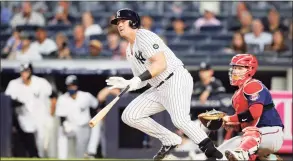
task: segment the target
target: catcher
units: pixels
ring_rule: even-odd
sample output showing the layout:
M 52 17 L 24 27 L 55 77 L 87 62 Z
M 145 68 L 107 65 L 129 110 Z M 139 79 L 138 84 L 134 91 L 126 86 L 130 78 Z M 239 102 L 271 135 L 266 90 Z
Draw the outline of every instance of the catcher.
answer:
M 223 153 L 225 153 L 226 158 L 222 158 L 229 161 L 248 160 L 256 160 L 257 158 L 261 160 L 281 160 L 278 155 L 271 154 L 279 151 L 283 143 L 283 130 L 284 126 L 276 109 L 269 91 L 261 81 L 252 78 L 256 72 L 258 67 L 258 62 L 256 57 L 250 54 L 238 54 L 232 58 L 230 65 L 231 67 L 229 72 L 230 84 L 233 86 L 238 86 L 239 88 L 232 97 L 232 105 L 235 110 L 235 114 L 231 116 L 228 116 L 221 112 L 216 110 L 201 114 L 199 118 L 206 127 L 210 129 L 215 130 L 221 126 L 218 125 L 222 123 L 225 129 L 238 131 L 242 130 L 243 134 L 232 138 L 222 144 L 217 148 Z

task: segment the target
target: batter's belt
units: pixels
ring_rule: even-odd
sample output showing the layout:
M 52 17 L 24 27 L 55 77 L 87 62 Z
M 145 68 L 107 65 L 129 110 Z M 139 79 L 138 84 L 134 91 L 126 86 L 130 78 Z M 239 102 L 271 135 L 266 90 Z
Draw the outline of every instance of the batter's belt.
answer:
M 169 74 L 164 80 L 165 81 L 161 81 L 158 86 L 155 87 L 157 88 L 164 84 L 165 82 L 166 81 L 171 78 L 174 74 L 173 72 Z

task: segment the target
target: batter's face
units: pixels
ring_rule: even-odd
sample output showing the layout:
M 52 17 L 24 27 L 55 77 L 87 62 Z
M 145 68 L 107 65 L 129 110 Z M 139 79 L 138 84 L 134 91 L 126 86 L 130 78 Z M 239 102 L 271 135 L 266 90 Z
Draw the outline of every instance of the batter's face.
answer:
M 132 29 L 129 25 L 129 20 L 121 19 L 119 20 L 118 20 L 117 24 L 117 28 L 121 37 L 127 37 L 131 31 Z

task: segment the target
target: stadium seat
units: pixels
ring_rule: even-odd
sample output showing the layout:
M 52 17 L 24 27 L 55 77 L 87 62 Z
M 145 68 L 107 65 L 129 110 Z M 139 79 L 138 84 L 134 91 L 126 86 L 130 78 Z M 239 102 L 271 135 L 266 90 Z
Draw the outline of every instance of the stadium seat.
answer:
M 191 34 L 189 35 L 185 35 L 180 38 L 181 40 L 185 40 L 193 42 L 204 41 L 206 41 L 208 38 L 208 36 L 204 34 Z
M 200 28 L 200 32 L 203 33 L 219 33 L 223 31 L 223 26 L 203 26 Z
M 221 44 L 211 43 L 207 44 L 197 45 L 195 47 L 195 51 L 208 51 L 213 52 L 223 50 L 221 49 L 225 48 L 225 46 Z
M 58 32 L 71 30 L 72 26 L 70 25 L 64 25 L 58 24 L 56 25 L 49 25 L 45 28 L 49 31 Z
M 19 25 L 15 27 L 17 28 L 16 29 L 23 31 L 33 32 L 37 30 L 36 29 L 40 26 L 34 25 Z
M 90 40 L 94 40 L 105 41 L 107 40 L 107 35 L 103 34 L 99 35 L 92 35 L 90 36 Z
M 229 34 L 223 34 L 219 35 L 213 35 L 211 36 L 211 40 L 214 41 L 214 40 L 217 41 L 226 41 L 231 42 L 233 37 L 233 35 Z

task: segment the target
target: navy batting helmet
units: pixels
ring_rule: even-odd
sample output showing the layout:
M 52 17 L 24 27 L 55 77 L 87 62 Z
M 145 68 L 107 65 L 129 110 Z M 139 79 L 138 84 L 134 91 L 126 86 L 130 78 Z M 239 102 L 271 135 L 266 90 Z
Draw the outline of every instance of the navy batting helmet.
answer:
M 20 72 L 22 72 L 26 70 L 30 70 L 32 74 L 33 70 L 33 67 L 31 63 L 24 63 L 20 65 Z
M 119 20 L 121 19 L 130 20 L 129 22 L 129 26 L 134 29 L 139 28 L 141 24 L 139 15 L 135 12 L 130 9 L 120 9 L 122 10 L 118 10 L 116 14 L 114 19 L 112 21 L 111 19 L 111 24 L 117 25 L 118 21 Z

